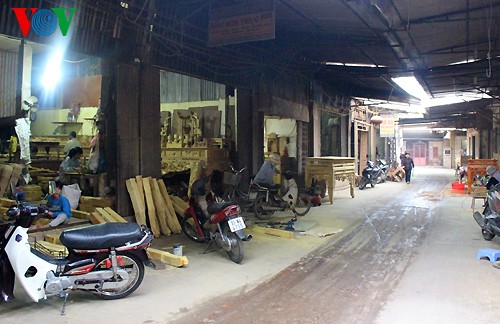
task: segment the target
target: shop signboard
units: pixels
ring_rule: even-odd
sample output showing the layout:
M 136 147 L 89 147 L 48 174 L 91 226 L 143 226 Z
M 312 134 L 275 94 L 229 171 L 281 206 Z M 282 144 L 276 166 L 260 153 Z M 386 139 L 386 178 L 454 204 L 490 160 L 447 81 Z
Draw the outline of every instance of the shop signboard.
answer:
M 395 136 L 395 123 L 394 116 L 390 115 L 382 115 L 380 116 L 384 119 L 380 125 L 380 137 L 389 137 L 391 138 Z
M 274 39 L 275 37 L 275 0 L 264 0 L 246 1 L 230 5 L 226 1 L 214 0 L 210 2 L 209 18 L 208 41 L 208 46 L 212 47 L 256 41 Z

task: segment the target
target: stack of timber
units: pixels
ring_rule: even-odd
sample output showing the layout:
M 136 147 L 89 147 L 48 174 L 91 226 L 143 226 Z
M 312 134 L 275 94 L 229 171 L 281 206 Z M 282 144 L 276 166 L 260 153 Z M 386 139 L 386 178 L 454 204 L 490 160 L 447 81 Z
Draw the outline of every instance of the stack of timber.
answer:
M 107 207 L 112 207 L 112 201 L 108 199 L 104 198 L 87 196 L 81 196 L 80 199 L 80 205 L 91 206 L 104 208 Z
M 22 192 L 24 193 L 25 199 L 28 202 L 37 202 L 41 200 L 43 195 L 43 192 L 41 186 L 37 185 L 29 185 L 22 187 Z
M 387 176 L 388 180 L 394 181 L 397 182 L 401 182 L 405 177 L 405 171 L 403 167 L 398 167 L 396 168 L 391 168 L 388 173 Z
M 16 205 L 16 201 L 14 200 L 9 199 L 5 198 L 0 198 L 0 219 L 3 218 L 5 219 L 6 217 L 6 213 L 11 206 Z
M 181 227 L 177 217 L 176 212 L 182 216 L 188 205 L 184 202 L 183 203 L 174 202 L 175 198 L 169 195 L 164 183 L 161 179 L 155 179 L 150 177 L 144 178 L 137 176 L 126 181 L 126 185 L 132 202 L 137 223 L 146 225 L 149 221 L 149 226 L 155 237 L 162 235 L 168 235 L 181 232 Z
M 103 207 L 97 207 L 95 211 L 91 213 L 86 213 L 88 214 L 89 214 L 88 219 L 93 225 L 100 224 L 110 222 L 116 222 L 125 223 L 127 222 L 124 218 L 109 207 L 101 208 Z M 79 212 L 81 213 L 85 213 L 86 212 Z

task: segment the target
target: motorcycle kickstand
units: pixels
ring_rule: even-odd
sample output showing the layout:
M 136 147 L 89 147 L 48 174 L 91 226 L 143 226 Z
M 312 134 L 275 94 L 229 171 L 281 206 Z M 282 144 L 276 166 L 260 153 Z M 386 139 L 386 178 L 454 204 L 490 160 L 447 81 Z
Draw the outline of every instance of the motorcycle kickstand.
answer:
M 61 316 L 62 316 L 66 315 L 65 310 L 66 305 L 67 303 L 67 299 L 69 295 L 69 293 L 68 292 L 64 292 L 62 293 L 61 293 L 60 297 L 63 298 L 64 298 L 63 305 L 61 311 Z
M 201 254 L 207 254 L 208 251 L 212 246 L 214 242 L 214 240 L 211 240 L 207 245 L 203 253 Z

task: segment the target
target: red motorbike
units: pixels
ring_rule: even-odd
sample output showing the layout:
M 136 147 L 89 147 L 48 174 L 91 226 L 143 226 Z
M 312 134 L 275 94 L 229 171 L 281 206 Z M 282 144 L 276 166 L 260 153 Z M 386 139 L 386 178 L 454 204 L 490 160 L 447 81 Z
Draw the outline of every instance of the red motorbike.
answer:
M 207 220 L 201 209 L 196 203 L 193 197 L 189 202 L 189 207 L 182 222 L 182 231 L 192 240 L 199 243 L 208 243 L 205 253 L 214 243 L 221 249 L 227 252 L 230 259 L 236 263 L 241 263 L 244 257 L 244 250 L 242 241 L 251 241 L 252 235 L 246 235 L 243 230 L 246 226 L 244 221 L 240 214 L 240 208 L 235 202 L 214 202 L 209 204 L 207 210 L 210 215 Z

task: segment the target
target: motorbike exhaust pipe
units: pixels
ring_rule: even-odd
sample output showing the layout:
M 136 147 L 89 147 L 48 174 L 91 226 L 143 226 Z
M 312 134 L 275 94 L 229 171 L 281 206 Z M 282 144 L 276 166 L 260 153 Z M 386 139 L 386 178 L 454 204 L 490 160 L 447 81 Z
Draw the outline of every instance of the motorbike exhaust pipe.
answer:
M 253 239 L 253 236 L 249 234 L 250 235 L 246 235 L 242 240 L 243 241 L 249 242 L 250 241 Z

